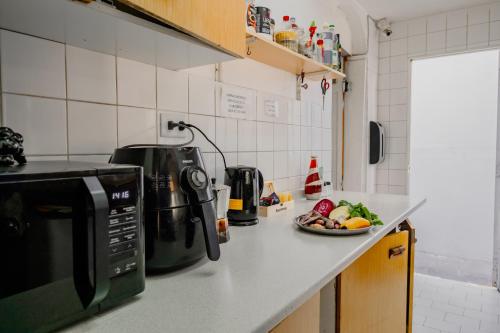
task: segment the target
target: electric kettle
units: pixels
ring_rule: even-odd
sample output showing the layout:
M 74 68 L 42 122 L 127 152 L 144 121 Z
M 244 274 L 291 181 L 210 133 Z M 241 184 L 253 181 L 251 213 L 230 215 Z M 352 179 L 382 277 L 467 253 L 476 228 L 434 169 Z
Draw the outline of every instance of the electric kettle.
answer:
M 229 209 L 227 214 L 230 225 L 244 226 L 253 225 L 258 223 L 258 217 L 259 200 L 263 190 L 263 178 L 262 173 L 255 167 L 237 166 L 235 167 L 227 167 L 225 173 L 225 184 L 231 187 L 229 203 Z

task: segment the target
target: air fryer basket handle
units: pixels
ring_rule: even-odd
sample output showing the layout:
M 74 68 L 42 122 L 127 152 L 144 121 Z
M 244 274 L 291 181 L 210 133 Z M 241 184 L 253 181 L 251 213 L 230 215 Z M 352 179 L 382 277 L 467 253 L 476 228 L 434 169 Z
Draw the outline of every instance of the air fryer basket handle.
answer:
M 109 264 L 108 259 L 108 218 L 109 208 L 107 196 L 102 186 L 97 177 L 84 177 L 83 180 L 85 189 L 90 197 L 93 208 L 93 216 L 86 225 L 86 233 L 90 239 L 87 239 L 88 245 L 88 250 L 85 257 L 86 261 L 86 267 L 91 268 L 91 272 L 87 272 L 87 276 L 92 277 L 93 281 L 90 293 L 86 296 L 80 295 L 83 305 L 87 308 L 96 305 L 105 298 L 109 291 L 110 283 L 108 275 L 108 268 Z
M 201 220 L 203 229 L 207 255 L 210 260 L 215 261 L 219 259 L 220 255 L 220 250 L 216 228 L 216 212 L 214 200 L 212 196 L 207 197 L 203 194 L 206 193 L 208 184 L 207 181 L 209 178 L 205 171 L 198 167 L 186 167 L 182 172 L 181 176 L 183 189 L 188 196 L 189 202 L 195 205 L 194 212 L 196 217 L 197 217 Z M 201 175 L 204 180 L 196 182 L 192 180 L 196 178 Z
M 202 222 L 202 227 L 203 227 L 206 249 L 208 258 L 213 261 L 217 261 L 220 257 L 220 250 L 217 233 L 216 226 L 217 219 L 215 213 L 214 199 L 212 201 L 201 204 L 202 212 L 200 218 Z

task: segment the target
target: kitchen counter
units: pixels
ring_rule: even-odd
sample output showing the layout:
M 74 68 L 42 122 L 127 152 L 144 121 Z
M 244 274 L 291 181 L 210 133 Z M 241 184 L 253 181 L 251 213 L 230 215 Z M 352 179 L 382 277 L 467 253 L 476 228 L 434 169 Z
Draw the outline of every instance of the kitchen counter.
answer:
M 297 200 L 294 211 L 272 218 L 261 218 L 258 225 L 247 227 L 230 227 L 230 242 L 221 245 L 221 259 L 215 263 L 203 260 L 195 265 L 177 272 L 147 278 L 145 292 L 119 307 L 69 327 L 65 331 L 72 332 L 267 332 L 312 296 L 423 204 L 426 200 L 411 200 L 405 196 L 343 192 L 334 192 L 332 196 L 335 202 L 345 199 L 354 203 L 362 202 L 372 211 L 378 214 L 385 224 L 367 234 L 347 237 L 336 237 L 313 234 L 301 231 L 293 223 L 293 217 L 306 212 L 312 208 L 316 201 Z

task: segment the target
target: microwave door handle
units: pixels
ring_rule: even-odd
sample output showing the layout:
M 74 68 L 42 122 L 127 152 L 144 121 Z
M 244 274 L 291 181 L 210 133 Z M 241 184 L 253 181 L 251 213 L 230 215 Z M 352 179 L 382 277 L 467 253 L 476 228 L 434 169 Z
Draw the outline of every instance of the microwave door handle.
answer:
M 108 275 L 109 260 L 108 245 L 109 240 L 108 231 L 108 222 L 109 206 L 107 197 L 105 191 L 102 186 L 97 177 L 84 177 L 83 180 L 87 192 L 91 199 L 93 210 L 93 218 L 86 221 L 87 235 L 93 239 L 87 239 L 87 242 L 89 251 L 86 251 L 86 267 L 92 268 L 92 272 L 86 273 L 92 276 L 94 281 L 92 290 L 89 296 L 82 302 L 86 308 L 96 305 L 106 297 L 109 291 L 110 283 Z

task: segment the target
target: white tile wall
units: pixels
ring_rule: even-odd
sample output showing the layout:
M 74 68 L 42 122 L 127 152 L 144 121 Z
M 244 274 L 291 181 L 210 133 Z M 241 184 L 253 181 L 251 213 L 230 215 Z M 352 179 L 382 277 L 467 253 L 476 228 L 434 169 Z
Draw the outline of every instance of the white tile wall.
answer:
M 379 60 L 379 66 L 378 71 L 379 69 L 379 74 L 385 74 L 390 73 L 390 58 L 382 58 L 380 59 Z
M 465 9 L 459 9 L 461 10 L 454 11 L 447 14 L 447 30 L 466 26 L 467 24 L 467 10 Z
M 275 150 L 274 155 L 274 177 L 278 179 L 287 178 L 288 176 L 288 152 L 286 151 L 280 151 L 276 152 Z
M 157 108 L 160 110 L 167 110 L 188 113 L 188 74 L 181 71 L 173 71 L 158 67 L 157 70 Z
M 427 49 L 430 54 L 435 53 L 444 52 L 446 45 L 446 32 L 444 31 L 439 31 L 437 32 L 433 32 L 428 34 L 427 37 Z
M 228 165 L 244 164 L 259 167 L 267 180 L 274 179 L 279 190 L 302 188 L 311 154 L 317 155 L 326 180 L 331 180 L 332 160 L 332 122 L 332 101 L 325 99 L 325 111 L 317 82 L 308 82 L 310 89 L 303 92 L 302 101 L 295 101 L 295 76 L 249 60 L 239 60 L 218 65 L 219 76 L 214 65 L 180 71 L 172 71 L 119 57 L 115 57 L 24 35 L 0 30 L 0 70 L 2 93 L 2 125 L 9 126 L 24 134 L 26 151 L 30 160 L 67 160 L 100 162 L 106 163 L 115 147 L 136 143 L 156 143 L 169 144 L 185 142 L 189 137 L 187 131 L 175 133 L 179 137 L 160 138 L 160 116 L 176 121 L 188 121 L 201 128 L 224 152 Z M 249 92 L 256 100 L 245 119 L 224 118 L 220 114 L 220 89 L 223 85 Z M 202 149 L 207 171 L 221 182 L 224 176 L 222 159 L 212 146 L 196 132 L 194 144 Z M 264 113 L 262 104 L 264 99 L 275 101 L 279 111 L 275 118 Z M 389 76 L 389 84 L 403 87 L 404 75 Z M 384 63 L 389 74 L 391 57 Z M 120 50 L 121 57 L 135 50 Z M 391 97 L 388 93 L 387 105 Z
M 156 144 L 156 110 L 152 109 L 148 109 L 122 106 L 118 106 L 118 146 L 123 146 L 133 144 Z
M 264 151 L 260 152 L 260 150 L 257 154 L 257 165 L 258 169 L 262 172 L 265 181 L 274 179 L 274 154 L 271 150 L 270 152 Z
M 450 52 L 464 50 L 466 47 L 467 32 L 467 28 L 465 27 L 461 27 L 459 28 L 451 29 L 447 30 L 446 43 L 447 51 L 452 51 Z
M 257 142 L 256 138 L 257 132 L 257 123 L 253 121 L 247 120 L 238 120 L 238 151 L 255 151 L 258 149 L 256 148 Z
M 413 56 L 418 55 L 423 55 L 426 53 L 427 45 L 427 36 L 424 32 L 424 34 L 412 36 L 408 38 L 408 54 Z
M 489 23 L 480 23 L 482 24 L 472 25 L 468 27 L 468 32 L 467 41 L 469 48 L 480 48 L 488 46 L 489 32 Z
M 469 8 L 468 11 L 468 25 L 472 26 L 473 25 L 484 23 L 488 23 L 490 18 L 490 10 L 489 6 L 480 6 L 478 7 Z
M 288 150 L 288 125 L 286 124 L 274 124 L 274 150 L 277 151 L 284 151 Z M 315 140 L 317 143 L 318 141 L 320 146 L 321 145 L 321 141 L 319 140 Z
M 427 18 L 427 31 L 428 33 L 446 30 L 446 15 L 444 14 L 441 14 L 437 15 L 431 16 Z
M 66 94 L 65 67 L 65 52 L 64 45 L 46 40 L 2 30 L 0 35 L 2 86 L 3 92 L 20 93 L 46 97 L 65 98 Z
M 13 128 L 17 132 L 22 133 L 24 137 L 25 154 L 52 155 L 67 154 L 67 143 L 66 139 L 67 135 L 66 124 L 66 102 L 62 100 L 8 94 L 4 92 L 2 105 L 3 107 L 3 120 L 6 125 Z
M 300 142 L 301 144 L 300 137 L 300 126 L 294 125 L 288 125 L 288 146 L 289 150 L 298 151 L 300 150 Z
M 116 62 L 115 57 L 105 54 L 99 53 L 76 47 L 66 46 L 67 86 L 68 99 L 97 102 L 111 104 L 116 104 Z
M 408 22 L 408 36 L 414 36 L 424 34 L 426 34 L 427 30 L 427 22 L 425 18 L 422 18 L 418 19 L 412 20 Z M 404 27 L 404 21 L 402 24 L 403 24 Z
M 156 72 L 154 66 L 123 58 L 117 57 L 117 82 L 118 104 L 122 105 L 149 108 L 156 108 Z
M 238 151 L 238 132 L 237 121 L 236 119 L 217 117 L 216 120 L 216 145 L 224 152 L 234 152 Z M 269 124 L 271 128 L 271 143 L 272 141 L 272 124 Z M 268 150 L 272 151 L 272 147 Z M 266 150 L 264 149 L 258 149 L 261 150 Z
M 192 75 L 189 80 L 189 112 L 198 114 L 215 116 L 215 81 L 199 77 Z
M 68 136 L 69 154 L 111 154 L 117 146 L 117 107 L 113 105 L 96 104 L 94 103 L 69 101 L 68 104 Z
M 422 56 L 441 55 L 449 53 L 488 48 L 497 48 L 500 44 L 500 2 L 491 4 L 472 7 L 406 21 L 392 23 L 393 33 L 389 38 L 380 34 L 379 43 L 378 109 L 377 118 L 385 127 L 387 136 L 386 145 L 386 158 L 385 162 L 377 166 L 376 183 L 376 192 L 397 193 L 407 193 L 408 147 L 409 105 L 409 68 L 410 64 L 409 59 Z
M 238 152 L 238 154 L 237 161 L 238 165 L 244 165 L 254 167 L 258 166 L 257 165 L 257 153 L 255 152 Z M 265 175 L 262 175 L 266 178 L 270 178 Z

